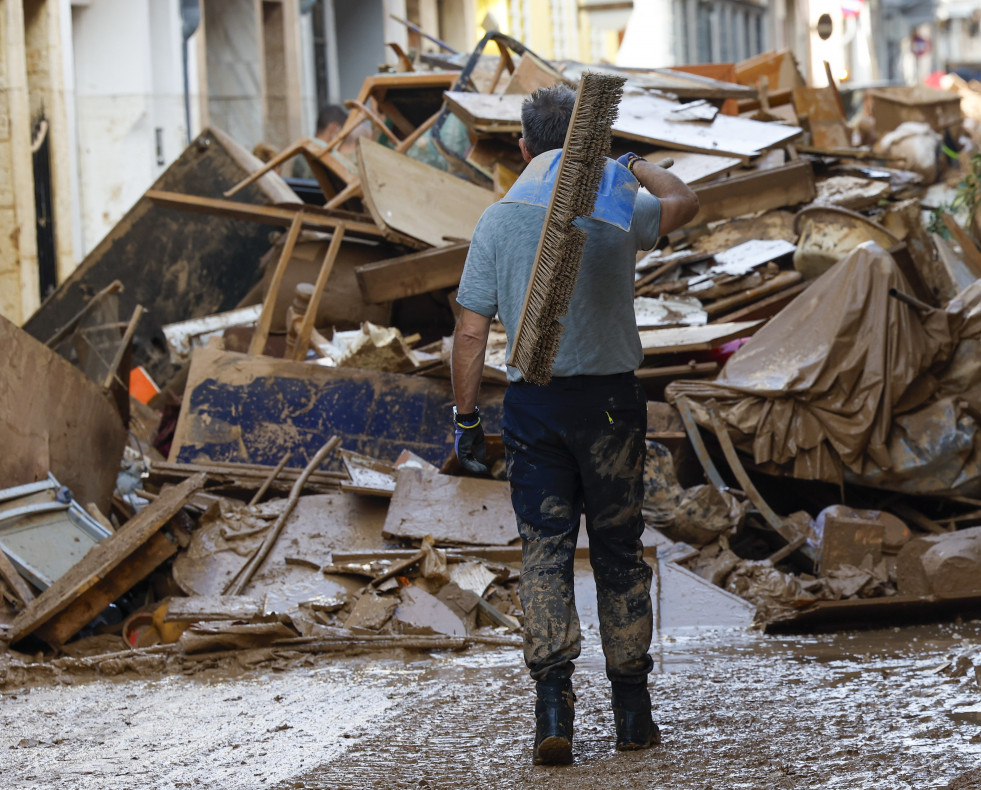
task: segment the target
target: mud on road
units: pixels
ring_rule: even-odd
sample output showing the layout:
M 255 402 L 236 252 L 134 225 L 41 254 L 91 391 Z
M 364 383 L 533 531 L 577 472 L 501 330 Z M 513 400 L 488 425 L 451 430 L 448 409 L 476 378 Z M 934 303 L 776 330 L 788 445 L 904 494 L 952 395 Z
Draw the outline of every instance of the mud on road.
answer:
M 981 663 L 981 621 L 971 623 L 812 637 L 770 637 L 748 632 L 674 633 L 655 642 L 652 690 L 664 744 L 646 752 L 616 754 L 598 633 L 589 627 L 574 679 L 578 698 L 574 765 L 563 769 L 531 766 L 532 690 L 517 650 L 473 649 L 465 653 L 309 656 L 284 666 L 156 678 L 118 678 L 4 691 L 0 705 L 0 788 L 184 789 L 428 788 L 432 790 L 474 790 L 478 788 L 674 788 L 688 790 L 747 788 L 911 788 L 981 788 L 981 733 L 981 693 L 974 663 Z

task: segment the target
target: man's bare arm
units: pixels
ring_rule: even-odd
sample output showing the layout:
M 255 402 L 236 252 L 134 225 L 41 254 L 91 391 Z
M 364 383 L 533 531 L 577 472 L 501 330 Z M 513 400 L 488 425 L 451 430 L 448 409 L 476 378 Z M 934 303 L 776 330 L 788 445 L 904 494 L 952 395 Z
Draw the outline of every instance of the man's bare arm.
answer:
M 644 160 L 635 160 L 632 171 L 638 182 L 659 199 L 661 204 L 659 235 L 664 236 L 685 225 L 697 215 L 699 208 L 699 201 L 694 192 L 680 179 L 667 170 Z
M 455 331 L 451 359 L 451 378 L 457 410 L 462 414 L 471 413 L 476 408 L 491 320 L 492 319 L 462 307 Z

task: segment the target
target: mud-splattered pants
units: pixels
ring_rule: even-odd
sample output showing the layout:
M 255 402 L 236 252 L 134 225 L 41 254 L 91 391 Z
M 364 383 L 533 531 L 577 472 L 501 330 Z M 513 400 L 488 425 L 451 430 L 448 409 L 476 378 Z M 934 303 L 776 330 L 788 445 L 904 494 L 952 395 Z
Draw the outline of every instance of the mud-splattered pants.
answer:
M 644 684 L 653 664 L 648 653 L 652 637 L 651 568 L 643 561 L 641 539 L 646 420 L 646 397 L 637 378 L 629 373 L 610 376 L 578 376 L 555 379 L 545 388 L 524 383 L 509 385 L 504 401 L 502 436 L 506 449 L 512 501 L 523 546 L 520 597 L 524 612 L 525 660 L 536 682 L 568 678 L 580 653 L 580 626 L 574 598 L 573 564 L 581 514 L 585 514 L 591 563 L 596 581 L 601 639 L 610 681 Z

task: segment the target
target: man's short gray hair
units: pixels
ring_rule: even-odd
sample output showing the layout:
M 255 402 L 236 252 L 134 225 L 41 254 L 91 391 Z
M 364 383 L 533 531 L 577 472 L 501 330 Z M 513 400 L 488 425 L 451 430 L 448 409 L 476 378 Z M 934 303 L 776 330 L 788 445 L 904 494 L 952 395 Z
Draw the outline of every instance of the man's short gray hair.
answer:
M 536 89 L 522 104 L 521 114 L 522 132 L 526 147 L 531 155 L 535 156 L 550 150 L 562 148 L 575 104 L 576 94 L 569 86 L 559 83 L 549 87 Z

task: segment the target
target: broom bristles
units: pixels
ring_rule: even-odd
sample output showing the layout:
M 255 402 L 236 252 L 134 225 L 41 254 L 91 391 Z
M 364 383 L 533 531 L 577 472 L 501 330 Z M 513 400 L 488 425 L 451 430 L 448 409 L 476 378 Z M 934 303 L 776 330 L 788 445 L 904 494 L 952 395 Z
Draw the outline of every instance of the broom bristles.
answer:
M 617 116 L 625 77 L 587 73 L 582 77 L 561 157 L 561 161 L 544 223 L 529 285 L 508 364 L 517 367 L 527 382 L 543 385 L 549 383 L 563 328 L 559 319 L 567 313 L 575 287 L 586 243 L 586 232 L 572 224 L 576 218 L 592 214 L 611 143 L 610 130 Z

